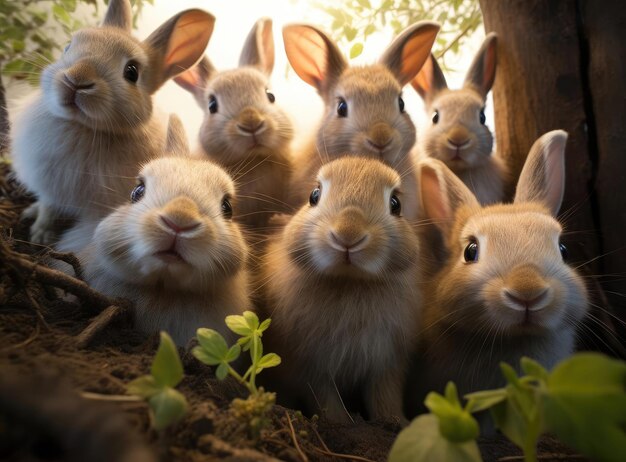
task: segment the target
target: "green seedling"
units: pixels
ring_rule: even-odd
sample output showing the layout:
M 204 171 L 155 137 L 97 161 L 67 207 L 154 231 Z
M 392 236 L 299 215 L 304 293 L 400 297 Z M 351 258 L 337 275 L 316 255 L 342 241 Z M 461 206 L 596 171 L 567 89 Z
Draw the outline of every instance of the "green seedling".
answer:
M 235 344 L 229 347 L 222 335 L 212 329 L 202 328 L 197 330 L 197 338 L 200 345 L 193 349 L 192 354 L 200 361 L 211 366 L 217 366 L 215 373 L 218 379 L 223 380 L 229 375 L 247 388 L 249 395 L 246 400 L 238 399 L 233 400 L 231 407 L 234 414 L 238 419 L 247 423 L 250 435 L 254 440 L 259 437 L 261 429 L 268 424 L 267 414 L 275 402 L 275 394 L 267 392 L 256 386 L 256 376 L 264 369 L 277 366 L 281 363 L 281 358 L 275 353 L 263 354 L 262 336 L 264 331 L 268 328 L 271 322 L 269 318 L 260 323 L 256 314 L 250 311 L 246 311 L 241 315 L 226 316 L 225 322 L 229 329 L 240 337 Z M 251 365 L 242 376 L 230 365 L 239 358 L 242 351 L 249 351 Z
M 504 388 L 473 393 L 465 396 L 466 405 L 462 408 L 454 384 L 448 383 L 444 396 L 434 393 L 428 395 L 425 402 L 431 413 L 419 416 L 398 435 L 389 455 L 389 462 L 420 461 L 444 462 L 449 460 L 473 462 L 482 461 L 475 439 L 478 435 L 478 424 L 470 414 L 488 409 L 496 425 L 504 435 L 523 450 L 525 462 L 537 462 L 536 446 L 539 437 L 546 432 L 551 433 L 592 460 L 609 462 L 621 460 L 626 449 L 626 363 L 597 353 L 581 353 L 561 362 L 550 373 L 538 363 L 528 358 L 521 358 L 521 369 L 525 375 L 519 377 L 512 367 L 503 363 L 500 368 L 508 384 Z
M 188 406 L 186 397 L 173 388 L 179 384 L 183 377 L 183 370 L 176 346 L 169 335 L 165 332 L 160 332 L 160 344 L 151 367 L 151 374 L 140 377 L 127 384 L 127 393 L 141 397 L 148 402 L 150 410 L 150 417 L 153 428 L 161 430 L 181 420 L 187 412 Z

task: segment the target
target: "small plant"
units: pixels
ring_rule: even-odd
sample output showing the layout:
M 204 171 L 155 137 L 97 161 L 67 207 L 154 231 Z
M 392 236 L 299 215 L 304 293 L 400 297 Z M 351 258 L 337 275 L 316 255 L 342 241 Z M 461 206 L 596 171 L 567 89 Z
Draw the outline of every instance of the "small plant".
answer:
M 489 409 L 495 424 L 504 435 L 523 450 L 525 462 L 537 462 L 536 446 L 540 435 L 550 432 L 586 456 L 598 461 L 613 461 L 622 460 L 626 446 L 626 363 L 595 353 L 582 353 L 573 356 L 557 365 L 550 373 L 538 363 L 528 358 L 521 358 L 521 368 L 525 375 L 520 378 L 509 364 L 500 364 L 508 384 L 503 388 L 466 394 L 466 405 L 461 406 L 455 385 L 449 382 L 443 396 L 431 391 L 424 402 L 432 413 L 419 416 L 398 435 L 389 455 L 389 462 L 416 461 L 446 461 L 473 462 L 482 461 L 475 439 L 479 433 L 478 423 L 471 414 Z
M 248 426 L 250 437 L 254 439 L 258 438 L 261 430 L 268 424 L 267 414 L 275 402 L 275 394 L 256 387 L 256 376 L 264 369 L 277 366 L 281 363 L 281 359 L 276 353 L 270 353 L 263 355 L 263 347 L 261 339 L 263 333 L 269 326 L 271 322 L 269 318 L 260 323 L 256 314 L 250 311 L 246 311 L 241 315 L 235 315 L 227 316 L 225 321 L 228 328 L 240 337 L 235 344 L 229 347 L 222 335 L 212 329 L 202 328 L 197 330 L 197 338 L 200 345 L 194 348 L 192 352 L 197 359 L 210 366 L 217 366 L 215 374 L 218 379 L 223 380 L 229 374 L 248 389 L 249 395 L 247 399 L 234 399 L 231 404 L 231 408 L 236 418 Z M 239 358 L 242 351 L 249 351 L 251 364 L 242 376 L 230 365 Z
M 183 369 L 176 346 L 169 335 L 165 332 L 160 333 L 160 344 L 152 364 L 150 375 L 145 375 L 134 380 L 127 385 L 127 393 L 139 396 L 148 402 L 150 409 L 150 417 L 153 428 L 161 430 L 181 420 L 188 410 L 188 404 L 184 395 L 173 388 L 179 384 L 183 377 Z

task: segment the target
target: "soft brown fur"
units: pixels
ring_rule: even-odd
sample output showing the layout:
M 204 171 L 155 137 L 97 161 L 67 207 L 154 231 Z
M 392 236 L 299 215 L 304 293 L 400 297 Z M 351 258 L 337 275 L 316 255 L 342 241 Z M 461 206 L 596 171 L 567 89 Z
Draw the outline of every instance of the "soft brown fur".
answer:
M 465 184 L 483 205 L 499 202 L 505 199 L 505 189 L 509 176 L 505 163 L 497 153 L 492 153 L 493 138 L 489 129 L 480 119 L 480 114 L 484 109 L 486 97 L 492 86 L 495 77 L 496 63 L 496 34 L 490 34 L 485 40 L 467 74 L 463 88 L 449 91 L 444 75 L 432 54 L 416 78 L 412 81 L 412 85 L 424 100 L 429 120 L 420 132 L 418 143 L 418 156 L 435 158 L 445 163 Z M 435 111 L 438 115 L 436 120 Z
M 421 346 L 418 363 L 412 373 L 408 390 L 414 410 L 429 390 L 442 392 L 447 381 L 453 380 L 462 393 L 502 386 L 504 380 L 497 365 L 503 360 L 518 369 L 521 356 L 529 356 L 549 368 L 573 352 L 576 328 L 587 311 L 587 295 L 585 286 L 577 272 L 564 262 L 559 247 L 562 228 L 555 217 L 561 202 L 564 183 L 564 152 L 567 135 L 560 130 L 543 135 L 533 146 L 519 181 L 514 203 L 481 207 L 475 197 L 461 181 L 439 161 L 431 159 L 420 164 L 420 181 L 426 215 L 435 222 L 443 237 L 445 257 L 440 263 L 441 268 L 430 268 L 433 277 L 426 284 L 423 329 L 420 335 Z M 478 261 L 466 262 L 463 254 L 472 238 L 478 242 Z
M 264 258 L 260 284 L 266 295 L 266 306 L 273 321 L 269 339 L 283 358 L 282 375 L 296 394 L 308 398 L 309 403 L 318 402 L 321 409 L 311 405 L 308 410 L 324 410 L 330 419 L 344 421 L 349 419 L 340 400 L 349 390 L 360 389 L 370 418 L 402 416 L 401 391 L 408 353 L 414 344 L 421 298 L 414 283 L 418 273 L 418 243 L 410 224 L 402 217 L 390 213 L 390 198 L 401 186 L 399 174 L 379 161 L 356 157 L 344 157 L 322 166 L 318 176 L 322 196 L 317 205 L 304 205 L 292 218 L 278 237 L 269 245 Z M 405 196 L 398 194 L 401 202 Z
M 415 76 L 427 58 L 439 28 L 436 23 L 420 22 L 409 27 L 394 40 L 377 64 L 351 68 L 334 43 L 327 35 L 312 26 L 302 25 L 287 25 L 283 31 L 286 53 L 293 68 L 304 81 L 315 87 L 325 103 L 325 112 L 316 136 L 308 148 L 297 154 L 294 163 L 296 167 L 292 181 L 290 200 L 296 208 L 305 204 L 308 191 L 315 185 L 315 175 L 321 165 L 339 157 L 349 154 L 379 159 L 391 166 L 402 176 L 405 197 L 406 215 L 409 220 L 415 220 L 417 216 L 417 190 L 413 161 L 409 153 L 415 142 L 415 128 L 408 114 L 400 109 L 400 99 L 403 86 Z M 338 102 L 341 97 L 347 104 L 347 117 L 338 117 Z

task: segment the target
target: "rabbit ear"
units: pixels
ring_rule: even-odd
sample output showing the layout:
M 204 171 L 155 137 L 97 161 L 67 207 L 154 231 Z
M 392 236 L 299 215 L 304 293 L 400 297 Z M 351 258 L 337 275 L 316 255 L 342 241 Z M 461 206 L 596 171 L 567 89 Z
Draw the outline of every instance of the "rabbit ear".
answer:
M 418 73 L 424 64 L 429 55 L 440 27 L 437 23 L 425 21 L 421 21 L 405 29 L 391 44 L 387 49 L 379 61 L 391 70 L 402 86 L 410 82 Z
M 206 48 L 213 31 L 215 20 L 214 16 L 204 11 L 197 9 L 191 9 L 182 12 L 172 17 L 151 34 L 145 41 L 150 53 L 151 64 L 158 71 L 152 83 L 152 92 L 156 91 L 165 81 L 191 67 L 200 59 Z
M 487 35 L 470 68 L 464 82 L 465 87 L 471 87 L 478 91 L 484 98 L 490 90 L 493 84 L 495 77 L 497 57 L 497 36 L 494 32 Z
M 310 85 L 316 88 L 322 97 L 327 95 L 347 66 L 347 62 L 333 41 L 321 31 L 311 26 L 305 25 L 288 25 L 283 28 L 283 35 L 285 50 L 289 61 L 300 78 Z
M 536 141 L 531 148 L 519 178 L 514 201 L 515 203 L 537 201 L 544 203 L 556 218 L 562 202 L 565 184 L 565 150 L 568 134 L 562 130 L 555 130 L 545 134 Z
M 251 30 L 246 39 L 239 61 L 239 66 L 251 66 L 256 67 L 268 76 L 271 75 L 274 66 L 275 54 L 275 50 L 272 24 L 272 20 L 268 18 L 263 18 L 258 20 Z
M 411 85 L 420 95 L 425 102 L 431 102 L 440 91 L 448 88 L 444 75 L 434 56 L 431 53 L 416 77 L 411 81 Z
M 166 146 L 166 152 L 172 154 L 185 156 L 189 154 L 190 151 L 185 130 L 179 117 L 174 114 L 170 114 L 167 131 Z
M 173 79 L 176 83 L 193 95 L 200 106 L 204 107 L 205 103 L 204 98 L 204 91 L 208 81 L 216 71 L 215 69 L 206 56 L 203 56 L 197 64 L 186 71 L 180 74 Z
M 102 26 L 107 26 L 120 28 L 130 33 L 132 29 L 132 12 L 131 5 L 129 0 L 110 0 Z
M 421 191 L 422 211 L 447 236 L 453 225 L 456 212 L 461 206 L 480 207 L 479 202 L 463 182 L 443 163 L 435 159 L 424 159 L 419 166 L 419 180 Z

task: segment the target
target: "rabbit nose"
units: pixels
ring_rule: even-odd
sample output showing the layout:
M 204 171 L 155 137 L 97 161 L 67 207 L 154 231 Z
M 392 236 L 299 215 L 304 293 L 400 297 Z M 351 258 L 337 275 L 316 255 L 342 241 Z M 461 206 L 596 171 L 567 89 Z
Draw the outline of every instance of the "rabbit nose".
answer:
M 517 310 L 530 311 L 537 311 L 543 308 L 548 304 L 544 302 L 548 300 L 549 287 L 540 287 L 533 291 L 529 292 L 519 292 L 512 289 L 504 289 L 503 293 L 505 300 L 509 302 L 508 305 Z
M 73 90 L 77 91 L 80 90 L 92 89 L 95 85 L 92 81 L 81 81 L 77 79 L 71 77 L 64 73 L 63 78 L 64 84 Z
M 505 279 L 505 286 L 502 292 L 503 298 L 507 305 L 514 309 L 520 310 L 535 311 L 543 308 L 550 302 L 551 287 L 541 275 L 539 268 L 534 265 L 522 265 L 513 269 Z
M 370 146 L 379 151 L 383 151 L 391 142 L 391 140 L 390 139 L 383 143 L 378 143 L 373 141 L 367 138 L 367 142 Z
M 388 146 L 391 142 L 393 137 L 393 129 L 386 123 L 382 122 L 378 122 L 372 126 L 368 131 L 367 135 L 367 144 L 372 147 L 378 150 L 382 150 Z
M 464 140 L 452 139 L 448 138 L 447 141 L 450 146 L 451 147 L 455 149 L 460 148 L 466 147 L 470 142 L 469 138 Z
M 331 245 L 334 248 L 341 251 L 347 251 L 356 252 L 362 250 L 367 244 L 370 238 L 369 233 L 349 234 L 344 234 L 337 230 L 330 230 L 329 234 Z
M 465 127 L 460 126 L 456 126 L 447 132 L 447 141 L 450 146 L 454 148 L 461 148 L 467 146 L 470 142 L 470 135 L 468 131 Z
M 264 121 L 260 121 L 257 125 L 247 125 L 237 124 L 237 128 L 242 131 L 247 133 L 248 134 L 257 134 L 261 132 L 264 127 L 265 123 Z
M 184 223 L 179 223 L 161 214 L 160 217 L 161 221 L 169 228 L 176 233 L 180 233 L 194 230 L 200 226 L 200 222 Z
M 201 224 L 200 216 L 198 208 L 194 201 L 185 197 L 178 197 L 167 204 L 162 210 L 159 216 L 162 223 L 168 228 L 176 233 L 180 233 L 193 231 L 199 228 Z
M 265 120 L 263 116 L 256 109 L 252 108 L 245 108 L 240 114 L 238 118 L 237 128 L 242 131 L 246 134 L 257 134 L 261 132 L 265 127 Z

